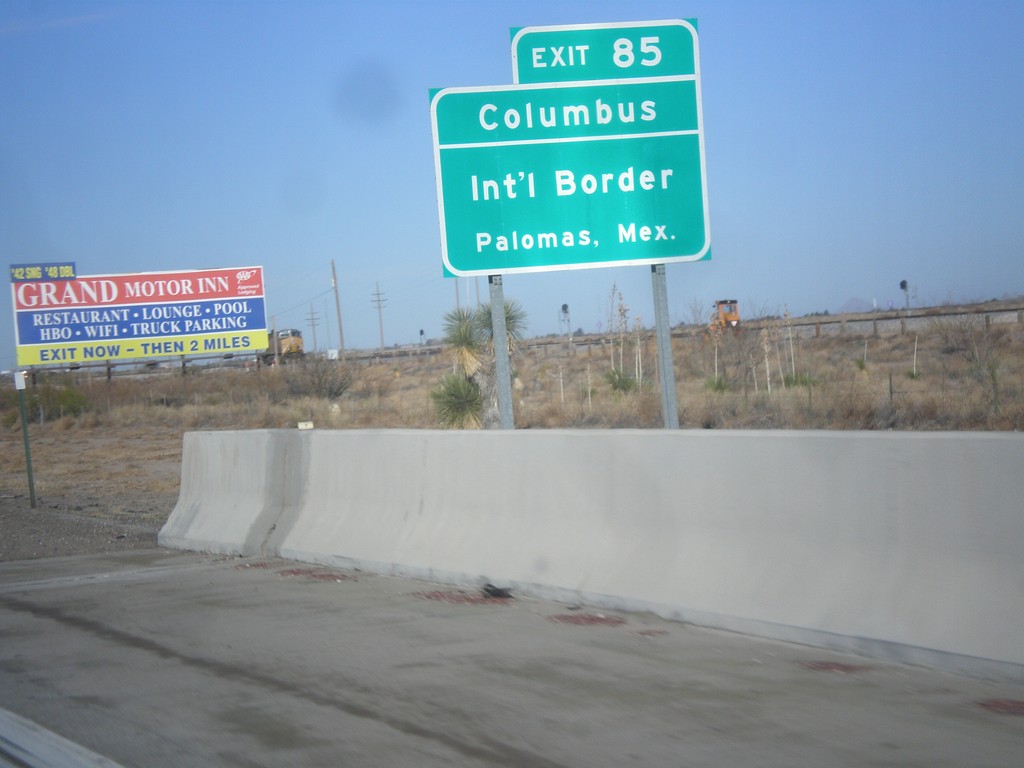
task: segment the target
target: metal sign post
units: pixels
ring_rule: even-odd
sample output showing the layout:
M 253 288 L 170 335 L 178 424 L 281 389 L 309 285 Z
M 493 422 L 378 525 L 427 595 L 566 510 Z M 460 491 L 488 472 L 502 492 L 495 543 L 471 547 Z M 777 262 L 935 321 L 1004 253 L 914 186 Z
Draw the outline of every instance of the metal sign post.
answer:
M 495 380 L 499 414 L 500 429 L 514 429 L 514 421 L 512 404 L 511 371 L 508 350 L 508 344 L 502 279 L 501 275 L 490 275 L 488 279 L 489 284 L 492 332 L 495 360 Z
M 651 266 L 655 316 L 655 321 L 659 368 L 659 380 L 661 392 L 663 421 L 665 429 L 678 429 L 679 424 L 676 394 L 674 364 L 672 355 L 665 264 Z
M 32 468 L 29 437 L 27 412 L 25 400 L 25 374 L 21 371 L 15 371 L 14 376 L 15 386 L 18 394 L 27 470 L 30 498 L 30 503 L 33 510 L 36 506 L 36 501 Z

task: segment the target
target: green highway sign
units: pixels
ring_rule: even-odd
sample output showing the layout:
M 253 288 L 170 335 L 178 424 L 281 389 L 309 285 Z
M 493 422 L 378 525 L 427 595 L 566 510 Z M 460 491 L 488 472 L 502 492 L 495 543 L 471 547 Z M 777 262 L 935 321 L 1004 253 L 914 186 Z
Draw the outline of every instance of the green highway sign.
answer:
M 572 80 L 549 79 L 506 86 L 449 88 L 432 92 L 431 114 L 444 269 L 454 275 L 483 275 L 693 261 L 711 257 L 698 58 L 694 26 L 687 22 L 646 22 L 629 25 L 520 29 L 516 79 L 541 77 L 534 70 L 554 71 L 555 50 L 567 69 L 577 66 Z M 550 56 L 535 51 L 548 46 Z
M 699 74 L 698 67 L 696 20 L 657 21 L 561 26 L 534 26 L 511 30 L 514 83 L 543 83 Z

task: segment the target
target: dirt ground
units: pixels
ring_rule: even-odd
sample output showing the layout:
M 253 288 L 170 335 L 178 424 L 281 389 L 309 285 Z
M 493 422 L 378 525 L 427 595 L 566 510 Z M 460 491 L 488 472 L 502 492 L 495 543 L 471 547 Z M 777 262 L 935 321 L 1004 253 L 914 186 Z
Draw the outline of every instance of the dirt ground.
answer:
M 24 444 L 20 428 L 0 433 L 0 561 L 6 561 L 114 552 L 155 547 L 157 534 L 177 501 L 180 478 L 182 434 L 135 428 L 116 432 L 93 430 L 62 430 L 57 426 L 31 431 L 29 445 L 36 499 L 35 509 L 31 505 Z

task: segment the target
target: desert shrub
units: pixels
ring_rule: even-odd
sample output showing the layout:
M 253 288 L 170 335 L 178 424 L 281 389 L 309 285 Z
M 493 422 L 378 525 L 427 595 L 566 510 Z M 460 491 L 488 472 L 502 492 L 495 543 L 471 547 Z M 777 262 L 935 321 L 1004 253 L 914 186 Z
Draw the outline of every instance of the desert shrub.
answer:
M 89 409 L 90 404 L 87 397 L 80 391 L 71 386 L 43 383 L 31 397 L 33 407 L 38 413 L 41 420 L 48 418 L 57 419 L 66 416 L 75 416 Z
M 807 374 L 787 374 L 782 378 L 786 387 L 812 387 L 817 383 L 813 377 Z
M 689 418 L 685 425 L 690 426 L 689 420 L 692 420 L 692 426 L 696 426 L 703 429 L 714 429 L 721 428 L 724 422 L 723 415 L 723 410 L 718 404 L 710 405 L 697 409 L 687 414 Z
M 523 404 L 516 413 L 516 426 L 520 428 L 557 428 L 565 425 L 567 420 L 566 407 L 558 402 L 544 401 L 546 402 L 532 402 Z
M 943 354 L 958 355 L 973 365 L 984 365 L 998 353 L 1006 338 L 1004 329 L 994 329 L 979 316 L 966 314 L 954 316 L 935 318 L 929 322 L 929 330 L 939 338 Z
M 0 389 L 0 426 L 6 429 L 11 427 L 19 422 L 20 416 L 20 409 L 18 396 L 16 390 L 12 389 Z
M 166 392 L 161 392 L 152 401 L 152 405 L 171 408 L 179 408 L 184 406 L 187 402 L 187 398 L 182 393 L 175 393 L 171 394 Z
M 78 417 L 77 424 L 79 428 L 88 429 L 93 429 L 98 427 L 102 424 L 102 420 L 99 414 L 95 411 L 91 410 Z
M 441 381 L 430 394 L 434 403 L 438 421 L 443 427 L 456 429 L 477 428 L 481 427 L 483 412 L 483 398 L 479 386 L 473 381 L 457 374 L 448 374 L 443 377 Z
M 387 397 L 390 393 L 395 379 L 394 372 L 384 366 L 374 365 L 362 370 L 359 376 L 352 384 L 350 395 L 357 399 L 378 399 Z
M 599 404 L 600 414 L 604 417 L 598 426 L 602 428 L 657 428 L 663 425 L 660 397 L 658 393 L 645 389 L 639 391 L 635 397 L 607 397 L 602 399 Z
M 351 368 L 337 361 L 316 357 L 304 359 L 300 364 L 288 366 L 283 377 L 289 394 L 296 397 L 304 396 L 328 399 L 337 399 L 344 395 L 352 386 L 354 374 Z
M 619 369 L 612 368 L 604 374 L 605 381 L 609 384 L 613 392 L 624 393 L 630 392 L 637 388 L 637 383 L 636 379 Z
M 715 392 L 724 392 L 728 390 L 728 384 L 723 376 L 707 378 L 705 385 L 708 391 Z

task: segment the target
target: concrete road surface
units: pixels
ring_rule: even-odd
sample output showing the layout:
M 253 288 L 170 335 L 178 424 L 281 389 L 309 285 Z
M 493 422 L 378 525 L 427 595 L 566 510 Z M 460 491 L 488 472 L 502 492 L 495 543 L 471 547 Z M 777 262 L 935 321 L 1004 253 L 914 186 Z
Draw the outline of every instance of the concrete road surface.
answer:
M 122 766 L 716 766 L 1019 766 L 1024 764 L 1024 683 L 979 680 L 669 622 L 647 615 L 606 613 L 531 599 L 500 600 L 429 583 L 286 562 L 153 551 L 0 564 L 0 707 Z

